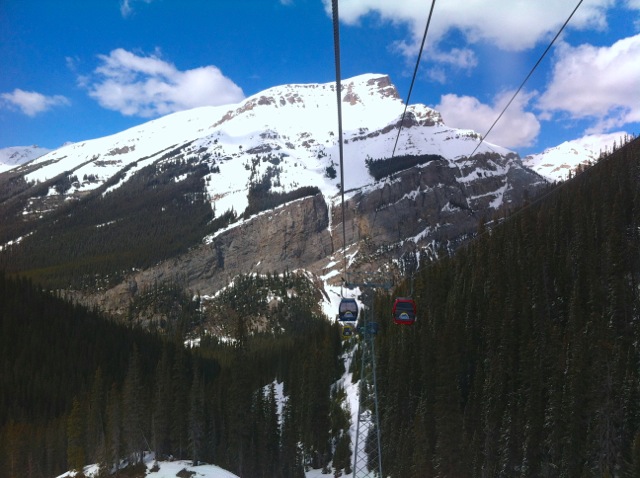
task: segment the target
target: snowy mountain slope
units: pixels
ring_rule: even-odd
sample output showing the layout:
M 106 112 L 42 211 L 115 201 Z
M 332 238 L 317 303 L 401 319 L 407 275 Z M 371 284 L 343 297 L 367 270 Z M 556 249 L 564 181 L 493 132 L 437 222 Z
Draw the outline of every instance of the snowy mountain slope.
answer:
M 0 173 L 16 167 L 22 164 L 33 160 L 52 151 L 46 148 L 42 148 L 36 145 L 31 146 L 19 146 L 0 149 Z
M 278 179 L 273 191 L 289 191 L 305 185 L 317 185 L 327 198 L 335 194 L 340 178 L 326 178 L 326 168 L 339 165 L 337 138 L 337 111 L 334 83 L 303 85 L 285 85 L 272 88 L 253 96 L 234 106 L 204 107 L 172 114 L 110 136 L 68 145 L 41 157 L 29 165 L 38 168 L 23 175 L 26 182 L 43 182 L 65 173 L 73 179 L 71 188 L 63 193 L 68 196 L 97 189 L 127 167 L 127 178 L 144 167 L 157 161 L 170 150 L 183 148 L 183 158 L 217 165 L 220 175 L 211 175 L 207 192 L 212 199 L 212 207 L 221 212 L 232 208 L 241 213 L 247 205 L 246 190 L 250 183 L 270 170 L 277 170 Z M 383 75 L 368 74 L 343 81 L 343 110 L 345 189 L 359 188 L 372 182 L 364 163 L 365 158 L 383 158 L 391 155 L 397 134 L 397 128 L 404 106 L 389 78 Z M 411 105 L 408 112 L 395 154 L 439 154 L 451 161 L 471 153 L 480 137 L 472 132 L 453 129 L 444 125 L 438 112 L 423 105 Z M 509 151 L 495 145 L 483 144 L 479 152 L 496 151 L 506 155 Z
M 565 142 L 555 147 L 547 149 L 541 153 L 527 156 L 522 160 L 524 165 L 534 170 L 551 181 L 562 181 L 567 179 L 580 165 L 584 166 L 595 163 L 602 154 L 611 151 L 615 143 L 621 144 L 621 139 L 627 135 L 623 132 L 615 132 L 610 134 L 591 135 L 575 140 Z
M 516 153 L 485 142 L 473 158 L 467 158 L 481 139 L 475 132 L 447 127 L 438 112 L 421 104 L 408 106 L 395 155 L 391 158 L 404 106 L 388 76 L 369 74 L 342 81 L 345 206 L 343 217 L 341 204 L 335 84 L 287 85 L 271 88 L 231 106 L 199 108 L 166 116 L 119 133 L 62 147 L 0 177 L 0 264 L 16 272 L 30 270 L 56 280 L 56 287 L 83 288 L 76 300 L 121 315 L 137 292 L 179 276 L 186 289 L 212 296 L 237 275 L 303 269 L 336 286 L 344 254 L 352 265 L 372 271 L 410 251 L 427 247 L 453 247 L 474 231 L 481 219 L 491 218 L 501 206 L 516 207 L 546 181 L 523 166 Z M 371 175 L 367 163 L 380 165 L 381 174 Z

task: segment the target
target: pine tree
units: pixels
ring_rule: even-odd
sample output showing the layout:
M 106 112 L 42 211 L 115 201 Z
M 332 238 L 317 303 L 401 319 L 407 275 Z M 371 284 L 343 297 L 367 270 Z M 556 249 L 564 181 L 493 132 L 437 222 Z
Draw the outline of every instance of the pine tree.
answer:
M 265 468 L 264 472 L 266 477 L 276 476 L 278 469 L 278 464 L 280 445 L 280 430 L 278 414 L 278 407 L 275 389 L 275 384 L 272 382 L 269 387 L 268 392 L 265 398 L 265 422 L 264 429 L 265 451 Z
M 332 391 L 331 410 L 331 434 L 333 442 L 335 446 L 333 461 L 334 477 L 342 476 L 343 469 L 345 474 L 351 474 L 351 459 L 352 455 L 351 438 L 349 431 L 350 425 L 350 415 L 349 406 L 346 402 L 346 394 L 344 388 L 339 387 Z
M 168 354 L 168 349 L 166 344 L 162 352 L 161 358 L 157 365 L 154 380 L 155 386 L 152 419 L 152 433 L 153 447 L 155 451 L 157 459 L 162 459 L 170 454 L 171 450 L 171 408 L 173 400 L 173 390 L 171 380 L 171 371 Z
M 126 452 L 133 464 L 142 463 L 145 447 L 144 427 L 145 421 L 145 407 L 142 380 L 138 349 L 135 346 L 130 357 L 128 369 L 124 384 L 123 393 L 123 425 L 124 437 L 126 445 Z
M 623 467 L 623 478 L 634 478 L 640 475 L 640 431 L 635 433 L 636 434 L 631 445 L 630 450 L 629 456 L 626 461 Z
M 282 478 L 304 478 L 305 474 L 304 472 L 302 455 L 298 445 L 300 439 L 300 435 L 297 428 L 296 415 L 294 404 L 290 396 L 283 407 L 282 437 L 281 442 L 279 464 L 280 462 L 280 471 L 279 476 Z
M 83 470 L 85 463 L 85 456 L 86 452 L 85 445 L 85 438 L 84 427 L 85 413 L 79 400 L 76 397 L 73 401 L 72 409 L 67 420 L 67 435 L 68 439 L 67 452 L 67 458 L 70 469 L 79 472 Z
M 171 415 L 171 424 L 172 452 L 175 457 L 184 458 L 188 458 L 189 448 L 189 403 L 190 379 L 192 375 L 190 368 L 190 362 L 188 354 L 181 350 L 177 350 L 174 357 L 172 373 L 173 399 Z
M 103 415 L 105 408 L 105 396 L 102 372 L 101 368 L 97 368 L 94 379 L 89 398 L 86 423 L 87 425 L 86 435 L 87 439 L 88 463 L 96 463 L 101 462 L 98 455 L 104 450 L 105 431 L 105 427 Z
M 194 365 L 193 374 L 193 378 L 190 392 L 189 403 L 189 446 L 191 458 L 194 466 L 197 466 L 202 458 L 205 434 L 205 407 L 204 384 L 198 367 Z
M 124 455 L 124 445 L 122 417 L 122 405 L 121 396 L 115 384 L 113 383 L 107 396 L 106 431 L 106 463 L 108 468 L 114 468 L 118 471 L 120 460 Z

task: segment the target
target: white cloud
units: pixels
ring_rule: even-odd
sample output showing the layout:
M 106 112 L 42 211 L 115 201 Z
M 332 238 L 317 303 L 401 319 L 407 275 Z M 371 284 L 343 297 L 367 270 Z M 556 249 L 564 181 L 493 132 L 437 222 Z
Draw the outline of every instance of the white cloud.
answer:
M 558 112 L 566 113 L 575 119 L 591 119 L 595 122 L 588 132 L 603 132 L 623 125 L 627 123 L 640 121 L 640 44 L 640 34 L 618 41 L 609 47 L 595 47 L 587 44 L 576 47 L 561 44 L 555 59 L 552 76 L 548 88 L 539 99 L 537 106 L 549 117 Z
M 436 2 L 428 36 L 432 43 L 436 43 L 448 33 L 454 31 L 460 31 L 469 43 L 488 41 L 507 51 L 521 51 L 532 48 L 538 43 L 550 39 L 565 21 L 575 6 L 574 2 L 560 2 L 556 0 L 485 0 L 481 1 L 457 0 Z M 420 45 L 431 3 L 423 0 L 342 0 L 340 4 L 340 19 L 347 24 L 355 25 L 364 17 L 373 13 L 379 15 L 380 19 L 395 24 L 406 24 L 410 29 L 413 45 Z M 594 28 L 603 30 L 606 26 L 606 9 L 614 5 L 616 0 L 592 0 L 581 5 L 569 24 L 570 28 L 581 29 Z M 323 0 L 326 12 L 331 13 L 331 0 Z M 408 54 L 418 50 L 406 47 L 403 51 Z M 630 4 L 639 0 L 627 0 Z
M 148 4 L 154 0 L 120 0 L 120 9 L 121 15 L 125 18 L 131 16 L 134 12 L 133 8 L 133 4 L 141 1 Z
M 434 106 L 442 115 L 444 121 L 448 126 L 465 129 L 471 129 L 481 134 L 485 134 L 496 119 L 512 96 L 514 92 L 505 92 L 497 96 L 493 105 L 483 104 L 477 98 L 452 94 L 442 95 L 439 105 Z M 532 145 L 540 130 L 540 124 L 533 113 L 524 110 L 534 94 L 525 94 L 521 92 L 514 100 L 486 139 L 490 142 L 509 148 L 524 147 Z
M 441 84 L 445 84 L 447 80 L 447 76 L 443 68 L 439 67 L 433 67 L 428 69 L 427 74 L 430 80 Z
M 126 18 L 127 17 L 132 14 L 132 8 L 130 5 L 129 0 L 122 0 L 120 4 L 120 11 L 122 16 Z
M 79 82 L 89 90 L 89 95 L 97 100 L 102 107 L 118 111 L 127 116 L 151 117 L 201 106 L 215 106 L 238 102 L 245 98 L 241 88 L 224 76 L 216 66 L 206 66 L 185 71 L 179 71 L 174 65 L 163 60 L 156 56 L 139 56 L 122 49 L 115 49 L 108 55 L 99 55 L 101 64 L 90 77 L 79 77 Z
M 27 116 L 33 117 L 50 109 L 57 106 L 62 106 L 70 104 L 69 100 L 65 97 L 60 95 L 48 96 L 32 91 L 26 91 L 16 88 L 13 92 L 0 94 L 0 98 L 2 99 L 4 104 L 10 108 L 17 108 L 23 112 Z
M 469 73 L 477 67 L 478 61 L 474 48 L 482 48 L 482 44 L 491 44 L 505 51 L 514 52 L 523 52 L 550 41 L 575 8 L 575 2 L 551 0 L 485 0 L 479 1 L 457 0 L 436 1 L 427 37 L 426 54 L 436 76 L 430 76 L 431 80 L 444 84 L 454 75 Z M 340 20 L 347 25 L 357 25 L 365 18 L 375 18 L 378 22 L 408 27 L 408 38 L 394 40 L 389 46 L 410 61 L 414 60 L 418 53 L 432 2 L 420 0 L 340 0 Z M 619 0 L 589 0 L 581 5 L 569 23 L 568 28 L 582 30 L 590 29 L 603 30 L 607 28 L 606 13 Z M 451 49 L 447 42 L 452 35 L 463 38 L 463 44 Z M 323 0 L 327 14 L 331 15 L 332 7 L 331 0 Z M 630 4 L 640 0 L 625 0 Z
M 429 58 L 439 63 L 451 65 L 461 69 L 469 70 L 474 68 L 478 63 L 477 57 L 473 51 L 467 48 L 453 48 L 447 52 L 437 52 Z

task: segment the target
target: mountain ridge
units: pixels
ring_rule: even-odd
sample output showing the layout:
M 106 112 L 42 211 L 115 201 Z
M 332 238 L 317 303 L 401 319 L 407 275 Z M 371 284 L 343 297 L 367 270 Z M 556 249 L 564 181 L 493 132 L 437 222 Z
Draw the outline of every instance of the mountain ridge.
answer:
M 481 139 L 475 132 L 447 127 L 438 112 L 424 105 L 410 105 L 403 121 L 397 156 L 391 158 L 404 107 L 388 76 L 368 74 L 343 81 L 345 228 L 341 205 L 335 84 L 289 85 L 269 89 L 232 106 L 199 108 L 169 115 L 113 135 L 68 145 L 0 176 L 0 187 L 8 191 L 0 204 L 0 265 L 55 284 L 80 301 L 123 316 L 135 295 L 161 281 L 179 281 L 185 289 L 212 295 L 239 274 L 279 272 L 298 269 L 309 270 L 319 281 L 336 288 L 340 280 L 338 269 L 346 254 L 357 267 L 370 272 L 391 266 L 405 254 L 425 252 L 433 255 L 438 247 L 451 248 L 474 233 L 479 223 L 500 214 L 502 208 L 514 208 L 548 182 L 523 165 L 516 153 L 484 141 L 472 159 L 466 156 Z M 369 168 L 375 160 L 384 160 L 384 173 L 374 176 Z
M 31 161 L 47 153 L 51 152 L 51 149 L 41 147 L 37 145 L 33 145 L 29 146 L 14 146 L 0 149 L 0 173 L 7 171 L 20 165 Z
M 335 87 L 332 83 L 305 85 L 285 85 L 271 88 L 245 99 L 234 108 L 230 106 L 203 107 L 171 114 L 115 134 L 62 147 L 31 162 L 30 167 L 39 167 L 25 176 L 26 181 L 45 181 L 65 171 L 73 171 L 79 179 L 78 185 L 70 190 L 82 192 L 94 189 L 122 168 L 143 157 L 149 158 L 140 165 L 147 164 L 161 152 L 171 147 L 195 140 L 199 148 L 208 148 L 214 157 L 231 158 L 243 156 L 237 149 L 241 142 L 248 152 L 254 152 L 260 145 L 262 153 L 289 154 L 290 146 L 295 145 L 301 160 L 305 159 L 308 167 L 320 167 L 328 161 L 313 161 L 329 156 L 334 163 L 338 161 L 335 140 L 337 133 L 337 117 L 335 105 Z M 343 81 L 343 103 L 350 106 L 342 115 L 345 134 L 345 145 L 361 141 L 369 130 L 381 130 L 378 136 L 396 127 L 403 110 L 403 104 L 388 76 L 368 74 Z M 421 151 L 450 157 L 461 156 L 463 151 L 450 150 L 447 141 L 457 134 L 475 136 L 470 132 L 445 127 L 439 113 L 423 105 L 409 106 L 403 132 L 424 120 L 426 125 L 440 127 L 437 134 L 446 135 L 443 140 L 420 145 Z M 391 152 L 390 138 L 386 138 L 386 144 L 375 145 L 366 151 L 356 151 L 375 158 L 389 156 Z M 273 121 L 271 114 L 258 115 L 258 110 L 266 108 L 279 119 L 288 126 L 277 133 L 265 121 Z M 417 146 L 401 141 L 398 154 L 408 154 L 416 150 Z M 362 186 L 357 182 L 348 184 L 352 178 L 366 176 L 366 172 L 359 170 L 357 175 L 346 176 L 345 188 Z M 83 180 L 84 175 L 96 177 L 96 181 L 88 182 Z M 505 154 L 509 151 L 494 145 L 495 149 Z M 317 108 L 311 116 L 306 109 Z M 490 151 L 486 145 L 480 152 Z M 336 181 L 328 187 L 335 188 Z M 330 126 L 319 128 L 322 123 Z M 289 117 L 283 118 L 284 110 Z
M 578 139 L 564 142 L 554 147 L 546 149 L 540 153 L 527 156 L 523 158 L 523 164 L 539 173 L 551 181 L 562 181 L 568 179 L 580 169 L 595 163 L 605 154 L 616 148 L 616 144 L 622 145 L 628 136 L 626 132 L 612 132 L 614 133 L 588 135 Z

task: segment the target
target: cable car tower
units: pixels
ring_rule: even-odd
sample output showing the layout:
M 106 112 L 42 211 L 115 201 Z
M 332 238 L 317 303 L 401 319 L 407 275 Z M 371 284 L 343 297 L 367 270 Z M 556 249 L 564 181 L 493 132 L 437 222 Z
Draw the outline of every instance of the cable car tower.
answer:
M 375 320 L 374 296 L 372 293 L 370 307 L 362 310 L 360 314 L 361 319 L 357 331 L 360 339 L 358 349 L 360 355 L 359 404 L 356 429 L 355 444 L 353 455 L 353 478 L 382 478 L 382 463 L 381 440 L 375 359 L 375 339 L 378 332 L 378 324 Z M 377 288 L 390 289 L 392 284 L 367 282 L 363 283 L 349 283 L 353 287 L 360 287 L 372 290 Z
M 382 478 L 381 436 L 379 422 L 379 414 L 375 362 L 374 338 L 378 330 L 378 324 L 374 321 L 373 296 L 370 309 L 371 315 L 369 319 L 369 311 L 364 311 L 358 332 L 361 338 L 360 344 L 361 362 L 361 375 L 359 385 L 359 405 L 354 454 L 353 478 Z M 336 91 L 338 122 L 338 145 L 340 164 L 340 182 L 342 218 L 343 252 L 343 266 L 345 277 L 347 279 L 346 232 L 344 189 L 345 185 L 342 119 L 342 92 L 341 81 L 338 0 L 332 0 L 336 77 Z M 340 316 L 342 320 L 348 319 L 347 314 L 351 307 L 344 298 L 341 302 Z M 346 284 L 353 286 L 363 286 L 367 288 L 374 288 L 383 286 L 370 283 L 363 284 Z M 353 318 L 355 321 L 358 313 L 356 306 L 355 311 Z
M 360 341 L 359 349 L 361 357 L 359 388 L 359 407 L 357 415 L 357 422 L 354 453 L 353 478 L 375 477 L 382 478 L 382 472 L 381 435 L 380 431 L 374 344 L 378 328 L 377 322 L 368 319 L 369 310 L 363 312 L 362 324 L 358 330 Z

